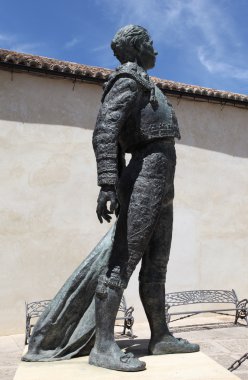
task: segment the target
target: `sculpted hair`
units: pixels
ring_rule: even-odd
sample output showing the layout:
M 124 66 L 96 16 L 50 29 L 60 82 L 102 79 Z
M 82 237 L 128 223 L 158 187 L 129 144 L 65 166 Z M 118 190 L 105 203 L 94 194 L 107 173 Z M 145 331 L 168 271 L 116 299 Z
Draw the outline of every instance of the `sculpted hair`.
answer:
M 128 62 L 133 62 L 136 60 L 141 43 L 145 40 L 148 41 L 149 37 L 148 31 L 144 28 L 140 26 L 136 25 L 128 25 L 118 30 L 111 43 L 111 47 L 116 57 L 122 64 Z

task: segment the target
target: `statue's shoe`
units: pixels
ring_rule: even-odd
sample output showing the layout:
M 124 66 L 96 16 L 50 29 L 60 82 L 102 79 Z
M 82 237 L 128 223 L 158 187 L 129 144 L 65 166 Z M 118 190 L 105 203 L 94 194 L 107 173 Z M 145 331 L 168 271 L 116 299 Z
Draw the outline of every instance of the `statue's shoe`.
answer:
M 152 355 L 177 354 L 175 353 L 189 353 L 196 352 L 200 350 L 200 345 L 191 343 L 185 339 L 179 338 L 175 338 L 174 336 L 170 335 L 161 341 L 154 344 L 150 342 L 148 349 L 149 354 Z
M 123 355 L 117 357 L 116 355 L 111 356 L 111 355 L 100 354 L 93 351 L 91 351 L 89 358 L 89 364 L 113 370 L 120 371 L 132 372 L 141 371 L 146 369 L 146 363 L 134 357 L 135 356 L 131 353 L 126 353 L 128 354 L 123 353 Z

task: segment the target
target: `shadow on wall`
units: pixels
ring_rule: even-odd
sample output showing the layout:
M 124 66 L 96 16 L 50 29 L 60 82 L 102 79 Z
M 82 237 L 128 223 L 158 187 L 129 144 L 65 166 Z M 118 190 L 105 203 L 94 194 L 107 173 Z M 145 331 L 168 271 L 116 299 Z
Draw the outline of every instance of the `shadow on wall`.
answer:
M 93 130 L 100 103 L 102 88 L 98 85 L 79 82 L 74 83 L 72 80 L 21 73 L 12 74 L 7 71 L 0 71 L 1 86 L 0 91 L 0 120 L 16 121 L 22 123 L 57 125 L 63 125 Z M 202 102 L 186 99 L 178 99 L 174 97 L 169 97 L 175 109 L 179 122 L 182 138 L 179 143 L 244 158 L 248 157 L 248 124 L 247 120 L 248 110 L 232 106 Z
M 182 137 L 179 143 L 185 145 L 192 146 L 212 151 L 224 153 L 233 156 L 244 158 L 248 158 L 248 109 L 214 103 L 203 102 L 185 99 L 178 100 L 175 98 L 170 98 L 171 101 L 175 109 L 179 123 Z
M 100 85 L 77 82 L 67 79 L 22 73 L 14 73 L 11 77 L 11 72 L 0 70 L 0 80 L 1 84 L 0 91 L 0 120 L 13 121 L 21 123 L 25 123 L 55 125 L 78 127 L 93 130 L 94 128 L 102 94 L 102 88 Z

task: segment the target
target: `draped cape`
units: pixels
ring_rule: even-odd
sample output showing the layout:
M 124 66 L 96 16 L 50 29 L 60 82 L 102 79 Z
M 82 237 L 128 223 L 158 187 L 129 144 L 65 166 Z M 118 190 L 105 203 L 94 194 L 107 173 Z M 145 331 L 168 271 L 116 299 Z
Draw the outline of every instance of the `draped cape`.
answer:
M 88 256 L 71 275 L 44 311 L 34 327 L 29 343 L 28 352 L 23 356 L 22 360 L 27 361 L 51 361 L 67 359 L 78 356 L 88 355 L 94 343 L 95 327 L 95 311 L 94 296 L 99 275 L 104 271 L 107 265 L 112 249 L 115 231 L 115 226 L 114 224 L 107 234 L 102 239 Z

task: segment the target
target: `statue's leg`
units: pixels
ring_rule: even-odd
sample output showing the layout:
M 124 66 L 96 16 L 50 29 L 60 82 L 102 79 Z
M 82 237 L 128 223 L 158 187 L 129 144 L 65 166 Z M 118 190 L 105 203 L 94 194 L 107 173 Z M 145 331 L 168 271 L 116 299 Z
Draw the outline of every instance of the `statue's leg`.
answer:
M 109 263 L 107 273 L 100 279 L 96 293 L 96 323 L 97 325 L 95 345 L 90 355 L 90 363 L 102 367 L 125 371 L 137 371 L 145 368 L 145 364 L 137 359 L 124 355 L 117 345 L 114 340 L 114 322 L 121 298 L 122 291 L 127 285 L 131 275 L 137 264 L 140 260 L 147 246 L 158 218 L 163 199 L 165 180 L 161 173 L 161 169 L 166 163 L 162 153 L 155 154 L 150 157 L 146 157 L 144 161 L 132 159 L 121 180 L 120 186 L 119 199 L 121 204 L 120 213 L 117 223 L 113 249 Z M 108 342 L 106 345 L 104 341 Z
M 142 265 L 139 279 L 140 283 L 139 289 L 141 300 L 149 322 L 151 333 L 151 338 L 148 349 L 150 354 L 161 354 L 194 352 L 199 350 L 198 344 L 192 344 L 182 339 L 176 339 L 170 332 L 166 322 L 165 313 L 165 280 L 171 245 L 173 221 L 173 197 L 174 195 L 173 182 L 167 184 L 167 190 L 157 224 L 142 260 Z
M 140 371 L 145 369 L 146 364 L 136 358 L 131 354 L 125 354 L 116 343 L 114 337 L 114 326 L 116 317 L 123 292 L 127 285 L 128 280 L 125 274 L 125 268 L 128 257 L 127 230 L 127 218 L 131 194 L 132 194 L 133 183 L 137 177 L 139 172 L 139 167 L 135 164 L 131 171 L 133 174 L 133 179 L 131 179 L 130 171 L 130 167 L 125 170 L 125 178 L 122 182 L 122 186 L 119 186 L 119 200 L 121 204 L 120 210 L 120 214 L 117 221 L 115 236 L 112 252 L 107 270 L 99 279 L 95 297 L 96 315 L 96 331 L 95 344 L 90 354 L 89 363 L 98 366 L 110 369 L 125 371 Z
M 166 322 L 165 313 L 165 279 L 170 251 L 172 233 L 173 213 L 173 206 L 172 201 L 170 203 L 162 208 L 159 219 L 147 249 L 142 260 L 142 265 L 139 278 L 139 287 L 140 297 L 150 326 L 151 334 L 151 342 L 157 342 L 165 335 L 169 335 L 170 333 Z
M 132 372 L 144 370 L 146 366 L 144 362 L 140 361 L 131 354 L 126 354 L 120 350 L 114 339 L 114 326 L 116 317 L 123 292 L 123 289 L 119 288 L 111 288 L 107 286 L 104 292 L 104 297 L 100 293 L 96 295 L 95 299 L 96 311 L 96 336 L 95 345 L 90 354 L 89 361 L 90 364 L 97 366 L 115 370 Z

